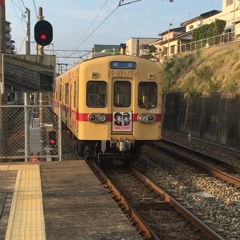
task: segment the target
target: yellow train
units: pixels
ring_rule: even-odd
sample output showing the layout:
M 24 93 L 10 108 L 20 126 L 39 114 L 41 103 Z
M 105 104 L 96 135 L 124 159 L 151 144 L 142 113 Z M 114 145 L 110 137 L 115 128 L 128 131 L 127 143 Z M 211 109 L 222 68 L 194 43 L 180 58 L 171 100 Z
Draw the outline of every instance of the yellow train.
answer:
M 88 59 L 77 64 L 69 70 L 57 77 L 56 81 L 55 90 L 53 94 L 53 103 L 61 106 L 62 110 L 62 123 L 71 131 L 74 141 L 75 149 L 82 155 L 87 158 L 93 158 L 100 164 L 107 159 L 123 160 L 127 160 L 135 156 L 136 151 L 141 144 L 149 140 L 158 140 L 161 138 L 162 98 L 162 70 L 160 66 L 155 63 L 145 59 L 137 57 L 125 55 L 111 55 L 108 53 L 95 53 Z

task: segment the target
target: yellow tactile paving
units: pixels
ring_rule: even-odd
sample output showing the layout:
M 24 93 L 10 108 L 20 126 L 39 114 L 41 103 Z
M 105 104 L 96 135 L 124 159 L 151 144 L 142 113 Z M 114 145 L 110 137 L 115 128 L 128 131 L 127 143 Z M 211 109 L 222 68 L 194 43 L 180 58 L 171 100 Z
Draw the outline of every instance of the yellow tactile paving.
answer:
M 13 198 L 8 223 L 5 240 L 46 240 L 45 232 L 45 228 L 43 208 L 42 198 L 41 181 L 39 165 L 34 165 L 28 164 L 26 165 L 16 165 L 0 166 L 0 170 L 18 170 L 17 178 L 16 180 Z

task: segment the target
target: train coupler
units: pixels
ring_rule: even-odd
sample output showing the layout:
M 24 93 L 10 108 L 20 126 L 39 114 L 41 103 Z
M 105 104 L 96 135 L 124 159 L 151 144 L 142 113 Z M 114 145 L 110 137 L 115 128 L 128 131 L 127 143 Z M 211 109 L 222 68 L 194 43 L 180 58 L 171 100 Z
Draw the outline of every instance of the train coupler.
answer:
M 116 144 L 116 147 L 120 150 L 118 151 L 123 152 L 131 150 L 131 145 L 130 141 L 126 140 L 122 140 Z

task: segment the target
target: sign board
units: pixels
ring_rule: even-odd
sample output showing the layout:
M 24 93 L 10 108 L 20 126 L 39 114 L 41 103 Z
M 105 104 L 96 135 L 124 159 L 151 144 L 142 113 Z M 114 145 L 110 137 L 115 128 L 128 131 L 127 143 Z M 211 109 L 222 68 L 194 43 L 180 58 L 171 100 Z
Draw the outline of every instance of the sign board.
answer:
M 54 87 L 56 75 L 56 55 L 28 55 L 6 54 L 2 54 L 3 71 L 3 75 L 2 79 L 3 83 L 2 89 L 2 93 L 27 92 L 32 92 L 30 93 L 39 92 L 50 92 L 54 91 Z

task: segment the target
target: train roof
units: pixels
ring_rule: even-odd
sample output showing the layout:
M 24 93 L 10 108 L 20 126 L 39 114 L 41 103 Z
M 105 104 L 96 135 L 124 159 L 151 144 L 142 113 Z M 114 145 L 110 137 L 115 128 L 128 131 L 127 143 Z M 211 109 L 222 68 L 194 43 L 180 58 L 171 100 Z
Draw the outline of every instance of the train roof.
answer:
M 91 59 L 99 57 L 110 56 L 115 54 L 108 52 L 96 52 L 98 53 L 93 53 L 87 57 L 89 58 L 87 59 Z
M 139 59 L 143 59 L 140 61 L 145 61 L 150 62 L 156 64 L 156 63 L 148 59 L 143 58 L 136 56 L 121 54 L 115 54 L 108 52 L 98 52 L 96 53 L 92 53 L 92 54 L 88 56 L 88 58 L 77 63 L 65 72 L 59 75 L 57 76 L 59 76 L 74 69 L 74 68 L 78 68 L 82 63 L 98 58 L 115 56 L 125 56 L 126 58 L 130 58 L 130 57 Z

